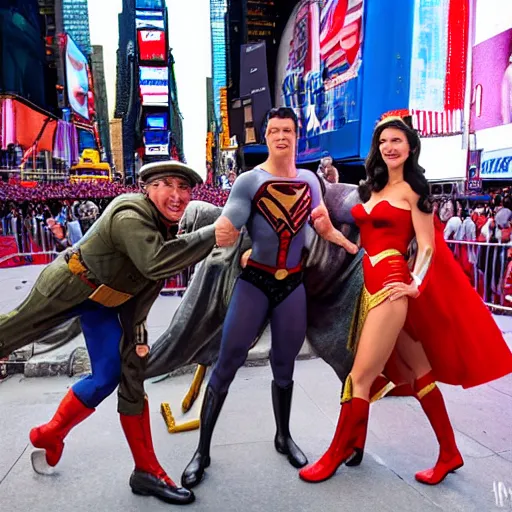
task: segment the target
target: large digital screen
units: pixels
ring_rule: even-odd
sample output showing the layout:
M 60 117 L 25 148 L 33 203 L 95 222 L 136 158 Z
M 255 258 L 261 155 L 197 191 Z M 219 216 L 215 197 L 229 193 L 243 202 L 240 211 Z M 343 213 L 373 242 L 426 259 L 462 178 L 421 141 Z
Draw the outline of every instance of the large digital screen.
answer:
M 161 130 L 157 131 L 151 130 L 144 130 L 144 136 L 145 152 L 147 156 L 162 156 L 169 155 L 169 132 Z
M 414 27 L 412 49 L 410 99 L 410 109 L 440 112 L 444 111 L 445 103 L 445 89 L 447 56 L 448 36 L 448 23 L 447 25 L 449 2 L 445 0 L 438 0 L 434 2 L 424 2 L 416 0 L 414 10 Z
M 166 51 L 165 32 L 161 30 L 138 30 L 138 39 L 139 61 L 153 61 L 166 62 L 166 57 L 167 53 Z
M 360 111 L 357 80 L 362 62 L 363 24 L 363 0 L 332 0 L 320 3 L 302 0 L 295 9 L 286 27 L 282 38 L 278 65 L 284 73 L 277 71 L 281 83 L 277 84 L 281 92 L 280 104 L 294 109 L 299 119 L 299 159 L 303 160 L 318 154 L 321 150 L 320 136 L 340 129 L 346 124 L 359 121 Z
M 168 144 L 169 140 L 169 132 L 162 130 L 157 131 L 149 130 L 144 130 L 144 136 L 145 144 Z
M 164 16 L 163 11 L 142 11 L 136 10 L 136 29 L 159 29 L 164 30 L 165 28 Z
M 168 113 L 154 113 L 146 115 L 146 130 L 167 130 L 168 118 Z
M 82 53 L 68 34 L 65 54 L 66 70 L 66 76 L 68 100 L 72 110 L 85 119 L 89 119 L 89 109 L 88 100 L 89 86 L 88 65 L 86 57 Z
M 477 0 L 476 5 L 475 34 L 475 43 L 473 49 L 471 129 L 476 131 L 512 123 L 512 3 L 508 0 Z
M 167 67 L 149 67 L 141 66 L 139 69 L 139 83 L 142 100 L 143 105 L 148 106 L 153 105 L 164 106 L 168 106 L 168 78 L 169 72 Z

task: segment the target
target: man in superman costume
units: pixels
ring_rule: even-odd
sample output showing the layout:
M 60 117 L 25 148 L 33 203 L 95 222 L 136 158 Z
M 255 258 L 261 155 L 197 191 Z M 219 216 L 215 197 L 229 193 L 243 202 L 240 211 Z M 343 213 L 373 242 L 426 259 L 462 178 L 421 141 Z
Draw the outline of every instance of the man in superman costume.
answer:
M 289 424 L 293 385 L 294 361 L 304 341 L 307 327 L 306 295 L 303 283 L 304 255 L 309 219 L 327 211 L 322 199 L 322 189 L 317 176 L 312 171 L 296 169 L 295 162 L 297 131 L 297 118 L 290 108 L 270 110 L 266 136 L 270 156 L 261 166 L 240 176 L 235 183 L 221 217 L 216 221 L 228 229 L 234 227 L 238 230 L 246 226 L 252 241 L 252 253 L 235 286 L 225 320 L 219 357 L 205 392 L 200 421 L 201 428 L 198 448 L 182 476 L 182 484 L 189 489 L 200 482 L 205 469 L 210 463 L 210 443 L 215 424 L 237 370 L 243 365 L 250 347 L 270 317 L 272 340 L 270 363 L 273 373 L 272 396 L 277 428 L 275 443 L 276 451 L 287 455 L 292 466 L 299 468 L 307 464 L 307 459 L 291 438 Z M 359 249 L 334 227 L 328 240 L 355 254 Z

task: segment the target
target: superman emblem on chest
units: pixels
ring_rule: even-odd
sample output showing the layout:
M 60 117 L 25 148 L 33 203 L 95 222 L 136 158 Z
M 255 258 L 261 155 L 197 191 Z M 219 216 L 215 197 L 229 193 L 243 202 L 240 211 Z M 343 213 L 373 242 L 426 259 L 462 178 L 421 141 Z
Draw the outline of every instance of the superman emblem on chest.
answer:
M 296 183 L 290 182 L 267 182 L 262 185 L 255 196 L 253 204 L 255 208 L 268 222 L 280 237 L 284 236 L 291 237 L 295 235 L 305 224 L 311 212 L 311 193 L 309 185 L 303 182 Z

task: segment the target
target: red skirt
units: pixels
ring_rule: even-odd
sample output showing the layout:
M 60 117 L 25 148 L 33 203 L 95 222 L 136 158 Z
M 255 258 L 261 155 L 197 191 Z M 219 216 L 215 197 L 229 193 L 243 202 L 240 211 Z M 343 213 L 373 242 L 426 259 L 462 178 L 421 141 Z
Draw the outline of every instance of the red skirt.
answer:
M 433 369 L 436 380 L 449 384 L 462 386 L 466 388 L 483 384 L 502 377 L 512 372 L 512 353 L 508 347 L 499 328 L 487 307 L 472 286 L 444 240 L 442 226 L 436 222 L 436 244 L 434 257 L 421 294 L 418 298 L 409 300 L 409 307 L 405 329 L 413 339 L 421 341 Z

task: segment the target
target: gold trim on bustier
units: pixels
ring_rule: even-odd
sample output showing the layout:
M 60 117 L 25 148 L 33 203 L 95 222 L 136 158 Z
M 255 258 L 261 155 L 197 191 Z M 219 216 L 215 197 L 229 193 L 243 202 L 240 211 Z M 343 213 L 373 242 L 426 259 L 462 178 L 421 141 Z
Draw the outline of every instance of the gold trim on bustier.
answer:
M 429 384 L 417 392 L 417 396 L 419 400 L 423 399 L 427 394 L 434 390 L 437 386 L 436 382 L 434 382 Z
M 380 262 L 389 257 L 394 256 L 402 256 L 401 252 L 395 249 L 388 249 L 376 254 L 378 255 L 371 256 L 366 253 L 373 267 L 374 266 L 375 266 Z

